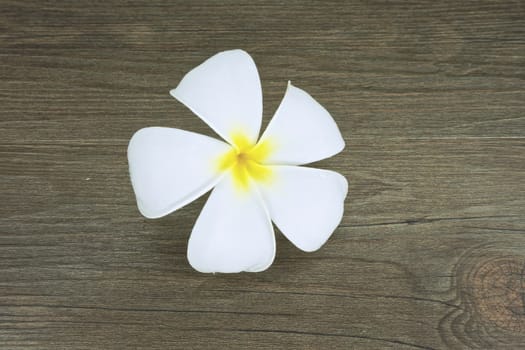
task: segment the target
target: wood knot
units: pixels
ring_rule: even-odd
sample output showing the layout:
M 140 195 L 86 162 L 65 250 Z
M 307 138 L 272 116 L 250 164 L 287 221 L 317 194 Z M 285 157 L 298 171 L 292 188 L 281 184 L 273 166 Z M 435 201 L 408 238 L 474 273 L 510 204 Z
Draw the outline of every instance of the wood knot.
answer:
M 522 248 L 518 245 L 501 242 L 493 242 L 479 245 L 465 252 L 459 259 L 454 269 L 456 297 L 453 302 L 457 307 L 440 320 L 439 326 L 440 336 L 448 348 L 515 349 L 523 349 L 525 344 L 525 258 Z
M 473 267 L 468 277 L 467 285 L 470 298 L 474 308 L 479 314 L 482 321 L 487 321 L 500 328 L 508 331 L 517 332 L 521 332 L 525 331 L 525 259 L 522 257 L 502 257 L 489 260 L 479 261 L 477 265 Z

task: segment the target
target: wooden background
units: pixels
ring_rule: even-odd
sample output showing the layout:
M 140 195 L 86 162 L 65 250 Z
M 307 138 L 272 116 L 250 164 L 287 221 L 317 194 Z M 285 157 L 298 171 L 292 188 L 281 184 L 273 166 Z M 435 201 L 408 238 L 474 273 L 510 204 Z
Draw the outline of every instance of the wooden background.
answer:
M 521 1 L 392 2 L 388 1 L 208 1 L 135 2 L 99 1 L 0 1 L 0 349 L 525 349 L 525 3 Z M 329 241 L 319 252 L 305 254 L 294 247 L 278 232 L 276 261 L 268 271 L 256 274 L 210 275 L 193 272 L 185 257 L 188 235 L 207 196 L 160 220 L 146 220 L 137 210 L 127 171 L 126 148 L 132 133 L 143 127 L 157 125 L 185 129 L 212 135 L 211 130 L 168 94 L 186 72 L 218 51 L 241 47 L 251 54 L 258 65 L 264 91 L 264 125 L 268 122 L 285 91 L 287 79 L 309 92 L 331 112 L 340 127 L 348 147 L 339 155 L 314 165 L 342 172 L 351 182 L 343 222 Z

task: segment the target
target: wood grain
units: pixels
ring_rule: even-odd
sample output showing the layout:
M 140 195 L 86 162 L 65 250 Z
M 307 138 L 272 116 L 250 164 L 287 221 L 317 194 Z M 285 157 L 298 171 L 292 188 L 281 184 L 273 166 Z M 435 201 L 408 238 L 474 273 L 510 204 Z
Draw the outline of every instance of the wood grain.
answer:
M 1 1 L 0 13 L 0 349 L 516 349 L 525 347 L 525 5 L 523 1 L 288 1 L 240 2 L 132 1 Z M 312 94 L 333 114 L 348 145 L 340 155 L 314 165 L 343 173 L 351 182 L 343 222 L 329 242 L 318 253 L 301 253 L 278 233 L 276 262 L 268 271 L 259 274 L 207 275 L 192 271 L 185 257 L 188 234 L 207 196 L 159 220 L 146 220 L 138 213 L 127 173 L 126 148 L 131 134 L 142 127 L 157 125 L 180 128 L 213 135 L 206 125 L 167 94 L 187 71 L 218 51 L 240 47 L 251 53 L 259 67 L 264 93 L 265 125 L 280 102 L 288 79 Z

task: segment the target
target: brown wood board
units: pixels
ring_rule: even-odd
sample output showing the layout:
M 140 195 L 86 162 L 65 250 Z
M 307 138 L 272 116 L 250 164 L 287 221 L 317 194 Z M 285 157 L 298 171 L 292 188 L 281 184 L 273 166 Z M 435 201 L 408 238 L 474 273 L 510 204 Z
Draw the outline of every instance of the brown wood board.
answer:
M 261 2 L 239 1 L 1 1 L 0 6 L 0 349 L 525 349 L 525 3 L 521 1 L 267 1 Z M 153 125 L 179 128 L 214 136 L 212 130 L 168 94 L 185 73 L 216 52 L 241 47 L 253 56 L 262 78 L 265 126 L 280 102 L 288 80 L 307 91 L 332 113 L 347 143 L 344 152 L 313 165 L 341 172 L 350 182 L 343 221 L 327 244 L 315 253 L 300 252 L 277 231 L 277 257 L 270 270 L 257 274 L 207 275 L 192 270 L 186 259 L 187 238 L 207 196 L 162 219 L 148 220 L 139 214 L 129 179 L 126 150 L 131 135 L 140 128 Z

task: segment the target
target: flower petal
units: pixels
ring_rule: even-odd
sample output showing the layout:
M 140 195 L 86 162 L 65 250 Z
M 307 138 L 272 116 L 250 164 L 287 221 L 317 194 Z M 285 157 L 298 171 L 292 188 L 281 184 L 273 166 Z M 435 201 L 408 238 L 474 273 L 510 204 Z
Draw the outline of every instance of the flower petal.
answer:
M 191 234 L 188 245 L 188 259 L 193 268 L 201 272 L 213 272 L 232 273 L 244 271 L 255 272 L 267 269 L 273 261 L 275 254 L 275 240 L 272 225 L 269 216 L 255 187 L 251 186 L 250 190 L 240 192 L 235 188 L 230 175 L 223 178 L 213 190 L 196 223 Z
M 231 50 L 216 54 L 189 72 L 185 76 L 176 88 L 170 91 L 170 94 L 184 104 L 209 125 L 219 135 L 232 144 L 232 133 L 241 132 L 247 136 L 250 142 L 255 143 L 259 134 L 262 117 L 262 91 L 258 72 L 253 59 L 243 50 Z
M 177 129 L 160 127 L 152 127 L 142 129 L 136 132 L 131 139 L 128 148 L 128 158 L 131 181 L 137 198 L 137 202 L 140 212 L 147 218 L 157 218 L 165 215 L 193 201 L 209 190 L 219 181 L 221 173 L 216 171 L 214 163 L 219 156 L 231 149 L 229 145 L 221 141 L 202 135 Z
M 348 184 L 346 178 L 340 174 L 332 171 L 296 166 L 271 166 L 275 178 L 270 184 L 259 184 L 263 198 L 273 221 L 286 237 L 301 250 L 310 252 L 318 249 L 325 243 L 341 221 L 344 209 L 344 202 L 347 192 Z
M 267 141 L 274 150 L 264 162 L 268 164 L 280 164 L 293 165 L 306 164 L 326 158 L 338 153 L 344 148 L 345 144 L 337 125 L 326 109 L 324 108 L 307 93 L 300 89 L 295 87 L 289 82 L 285 95 L 275 114 L 261 138 L 261 143 Z

